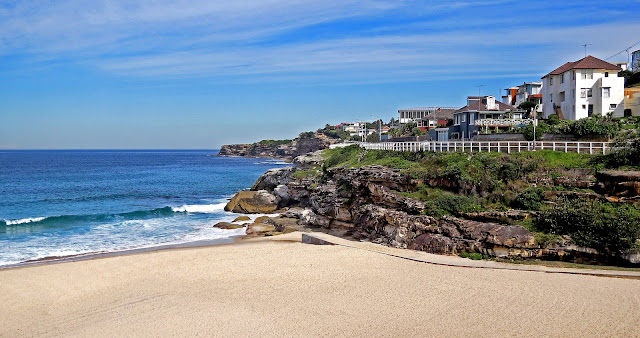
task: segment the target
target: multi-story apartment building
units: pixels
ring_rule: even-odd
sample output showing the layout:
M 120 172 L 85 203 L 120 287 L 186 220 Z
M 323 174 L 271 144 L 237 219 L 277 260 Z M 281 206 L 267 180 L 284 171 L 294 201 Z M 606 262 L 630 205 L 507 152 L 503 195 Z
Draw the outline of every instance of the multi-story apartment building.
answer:
M 611 113 L 615 116 L 624 116 L 624 78 L 618 76 L 618 72 L 622 70 L 620 67 L 592 56 L 588 56 L 575 62 L 568 62 L 543 77 L 543 113 L 545 118 L 554 113 L 563 119 L 576 120 L 598 114 L 602 115 Z
M 543 82 L 526 82 L 521 85 L 505 89 L 507 94 L 502 97 L 504 103 L 512 105 L 517 107 L 522 103 L 526 101 L 530 101 L 537 104 L 537 112 L 540 113 L 543 111 L 542 92 Z
M 422 128 L 431 128 L 437 126 L 437 120 L 444 120 L 452 118 L 452 113 L 458 108 L 452 107 L 418 107 L 416 108 L 402 109 L 398 110 L 400 124 L 415 123 Z

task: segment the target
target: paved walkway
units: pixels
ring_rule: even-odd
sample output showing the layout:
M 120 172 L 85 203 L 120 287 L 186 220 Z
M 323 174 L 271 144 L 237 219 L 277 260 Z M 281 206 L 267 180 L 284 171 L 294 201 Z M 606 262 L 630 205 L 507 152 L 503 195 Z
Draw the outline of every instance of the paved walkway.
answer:
M 595 269 L 557 268 L 537 265 L 515 264 L 503 263 L 485 260 L 474 260 L 453 256 L 437 255 L 424 252 L 405 249 L 394 248 L 368 242 L 356 242 L 319 232 L 305 233 L 296 232 L 294 233 L 272 237 L 273 240 L 289 240 L 307 242 L 313 242 L 313 244 L 330 244 L 337 245 L 370 251 L 405 259 L 432 264 L 460 267 L 475 268 L 500 269 L 508 270 L 571 274 L 588 275 L 607 277 L 634 278 L 640 278 L 640 271 L 605 270 Z

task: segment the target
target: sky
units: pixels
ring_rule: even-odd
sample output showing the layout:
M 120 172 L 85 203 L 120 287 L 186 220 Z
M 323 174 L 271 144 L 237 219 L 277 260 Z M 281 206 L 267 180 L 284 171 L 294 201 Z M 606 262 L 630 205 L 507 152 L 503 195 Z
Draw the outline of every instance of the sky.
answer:
M 249 143 L 264 139 L 292 138 L 301 132 L 340 122 L 397 118 L 397 109 L 421 106 L 464 106 L 468 95 L 503 95 L 501 89 L 536 80 L 564 63 L 585 57 L 582 44 L 589 44 L 587 54 L 606 59 L 640 40 L 640 0 L 525 1 L 335 0 L 239 0 L 235 1 L 183 0 L 0 0 L 0 149 L 214 149 L 226 143 Z M 626 51 L 608 61 L 627 61 Z

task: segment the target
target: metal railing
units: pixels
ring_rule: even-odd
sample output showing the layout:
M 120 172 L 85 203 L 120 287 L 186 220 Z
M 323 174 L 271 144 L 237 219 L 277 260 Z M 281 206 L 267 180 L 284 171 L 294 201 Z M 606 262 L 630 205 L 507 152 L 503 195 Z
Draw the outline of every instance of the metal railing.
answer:
M 580 142 L 532 141 L 424 141 L 422 142 L 386 142 L 376 143 L 356 142 L 365 149 L 374 150 L 406 151 L 411 152 L 430 151 L 439 152 L 503 152 L 507 153 L 528 151 L 547 150 L 594 154 L 606 154 L 611 150 L 612 142 Z

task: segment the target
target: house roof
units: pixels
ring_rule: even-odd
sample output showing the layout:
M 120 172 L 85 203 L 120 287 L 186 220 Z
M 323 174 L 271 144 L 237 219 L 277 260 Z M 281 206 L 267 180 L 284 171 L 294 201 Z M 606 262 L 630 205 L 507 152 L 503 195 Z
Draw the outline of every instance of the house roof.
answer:
M 567 71 L 575 69 L 601 69 L 619 71 L 623 69 L 618 66 L 605 61 L 594 57 L 590 55 L 586 57 L 574 62 L 568 62 L 553 71 L 542 77 L 544 78 L 550 75 L 559 75 Z
M 479 100 L 461 108 L 454 112 L 453 114 L 468 111 L 490 111 L 487 107 L 486 103 L 481 102 L 486 97 L 478 96 L 479 97 L 473 96 L 469 96 L 468 99 L 475 99 Z M 492 111 L 499 111 L 516 110 L 516 107 L 506 104 L 496 100 L 495 103 L 498 104 L 498 110 L 491 110 Z

